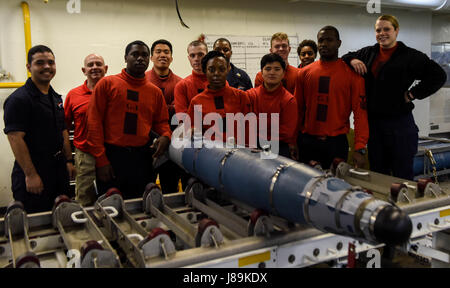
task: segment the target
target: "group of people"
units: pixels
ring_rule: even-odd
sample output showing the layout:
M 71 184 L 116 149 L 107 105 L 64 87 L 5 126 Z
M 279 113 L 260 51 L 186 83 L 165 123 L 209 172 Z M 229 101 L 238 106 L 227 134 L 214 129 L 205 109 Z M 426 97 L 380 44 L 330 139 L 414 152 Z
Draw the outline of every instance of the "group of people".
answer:
M 256 131 L 271 136 L 270 129 L 279 129 L 278 138 L 280 155 L 306 163 L 315 160 L 328 169 L 335 158 L 347 159 L 349 148 L 347 137 L 350 127 L 350 115 L 353 111 L 355 135 L 353 160 L 356 167 L 363 167 L 368 147 L 371 170 L 407 179 L 413 179 L 413 160 L 418 146 L 418 130 L 412 115 L 414 99 L 422 99 L 436 92 L 446 82 L 446 74 L 442 68 L 424 54 L 398 41 L 399 25 L 395 16 L 383 15 L 375 23 L 376 44 L 339 57 L 340 39 L 339 31 L 334 26 L 325 26 L 317 33 L 317 44 L 312 39 L 301 42 L 297 50 L 301 63 L 298 68 L 288 64 L 291 47 L 286 33 L 277 33 L 272 36 L 270 53 L 261 58 L 261 71 L 256 75 L 254 89 L 248 74 L 231 63 L 232 45 L 226 38 L 217 39 L 210 53 L 206 44 L 198 39 L 188 44 L 187 52 L 193 73 L 183 80 L 170 69 L 173 51 L 171 43 L 166 40 L 155 41 L 150 48 L 143 41 L 135 41 L 128 44 L 125 50 L 126 67 L 118 74 L 105 77 L 108 67 L 101 55 L 91 54 L 85 58 L 82 71 L 87 78 L 85 82 L 68 93 L 63 106 L 62 97 L 53 90 L 50 83 L 56 72 L 54 53 L 47 47 L 39 45 L 29 49 L 27 67 L 31 75 L 25 85 L 9 96 L 4 105 L 5 131 L 16 159 L 12 174 L 12 188 L 14 199 L 22 202 L 28 213 L 51 210 L 55 198 L 60 194 L 68 194 L 70 178 L 76 178 L 76 200 L 83 205 L 90 205 L 111 187 L 118 187 L 125 198 L 141 197 L 146 185 L 155 181 L 158 173 L 163 192 L 175 192 L 180 178 L 184 184 L 187 176 L 183 170 L 170 161 L 155 166 L 170 144 L 172 131 L 177 127 L 171 120 L 175 116 L 178 123 L 185 122 L 186 117 L 194 118 L 195 108 L 200 106 L 202 118 L 214 111 L 224 119 L 227 113 L 255 113 L 257 117 L 263 113 L 279 115 L 279 127 L 272 127 L 268 120 L 267 131 Z M 74 122 L 75 159 L 73 159 L 68 133 Z M 153 68 L 147 71 L 151 60 Z M 319 52 L 320 60 L 314 61 Z

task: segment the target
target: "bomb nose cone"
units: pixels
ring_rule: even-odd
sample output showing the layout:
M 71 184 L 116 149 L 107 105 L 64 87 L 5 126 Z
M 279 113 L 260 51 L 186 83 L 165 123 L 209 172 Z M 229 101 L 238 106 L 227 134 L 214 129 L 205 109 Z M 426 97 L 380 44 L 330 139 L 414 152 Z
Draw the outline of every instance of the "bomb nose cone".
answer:
M 381 210 L 377 216 L 374 227 L 374 234 L 377 240 L 388 245 L 395 245 L 405 243 L 409 238 L 411 234 L 412 230 L 412 223 L 410 218 L 408 215 L 398 208 L 393 206 L 387 206 Z

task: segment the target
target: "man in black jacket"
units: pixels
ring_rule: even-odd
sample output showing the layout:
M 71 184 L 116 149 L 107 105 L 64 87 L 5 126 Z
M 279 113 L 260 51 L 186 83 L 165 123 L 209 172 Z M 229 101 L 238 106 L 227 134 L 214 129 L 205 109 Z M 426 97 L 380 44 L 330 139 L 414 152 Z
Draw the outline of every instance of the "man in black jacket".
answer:
M 232 54 L 232 49 L 231 44 L 229 40 L 225 38 L 220 38 L 215 41 L 213 46 L 213 50 L 223 53 L 227 58 L 229 62 L 229 66 L 230 70 L 227 76 L 227 80 L 230 86 L 244 91 L 248 90 L 252 88 L 252 83 L 247 73 L 243 70 L 237 67 L 230 62 Z
M 414 176 L 413 167 L 414 156 L 417 152 L 418 140 L 418 129 L 414 121 L 412 111 L 414 107 L 413 100 L 426 98 L 441 88 L 446 80 L 445 71 L 436 63 L 423 53 L 407 46 L 396 40 L 399 30 L 398 20 L 393 16 L 389 15 L 382 15 L 376 22 L 375 27 L 377 44 L 344 55 L 342 59 L 358 73 L 365 77 L 370 136 L 368 145 L 370 150 L 369 157 L 371 170 L 385 174 L 391 174 L 396 177 L 412 180 Z
M 76 172 L 74 167 L 68 132 L 64 120 L 63 102 L 61 96 L 54 91 L 50 83 L 56 73 L 55 57 L 50 47 L 38 45 L 31 48 L 28 53 L 27 68 L 31 75 L 23 86 L 14 91 L 6 100 L 4 104 L 4 121 L 5 125 L 4 132 L 7 136 L 15 158 L 13 170 L 11 175 L 13 196 L 16 201 L 22 202 L 27 213 L 32 213 L 48 211 L 52 209 L 56 196 L 63 194 L 69 195 L 69 177 L 74 178 Z

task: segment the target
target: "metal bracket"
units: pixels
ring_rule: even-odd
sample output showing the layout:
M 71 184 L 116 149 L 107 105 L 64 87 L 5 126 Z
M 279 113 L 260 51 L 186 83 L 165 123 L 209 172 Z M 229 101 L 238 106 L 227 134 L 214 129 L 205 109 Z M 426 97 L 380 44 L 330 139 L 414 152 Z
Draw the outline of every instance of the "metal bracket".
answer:
M 176 253 L 175 246 L 169 236 L 165 234 L 160 234 L 154 238 L 144 244 L 141 242 L 139 245 L 141 248 L 145 257 L 149 258 L 161 256 L 165 256 L 163 257 L 168 261 L 170 256 Z M 143 241 L 146 241 L 145 238 Z
M 420 255 L 421 255 L 435 259 L 445 263 L 450 263 L 450 255 L 449 253 L 434 249 L 433 248 L 417 244 L 415 245 L 417 248 L 416 253 Z
M 274 230 L 274 226 L 272 221 L 269 216 L 263 215 L 257 219 L 257 220 L 255 224 L 249 223 L 248 228 L 248 232 L 249 236 L 264 236 L 269 237 L 270 235 Z
M 217 226 L 211 225 L 212 226 L 208 226 L 202 234 L 200 238 L 200 246 L 203 247 L 212 247 L 219 248 L 219 245 L 223 243 L 223 236 L 221 232 Z

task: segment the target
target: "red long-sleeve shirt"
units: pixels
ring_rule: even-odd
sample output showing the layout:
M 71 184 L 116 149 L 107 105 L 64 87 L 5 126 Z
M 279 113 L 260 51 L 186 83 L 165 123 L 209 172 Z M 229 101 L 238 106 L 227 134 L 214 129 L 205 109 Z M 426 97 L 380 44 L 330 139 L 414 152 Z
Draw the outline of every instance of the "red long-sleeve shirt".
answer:
M 91 98 L 92 92 L 87 86 L 87 79 L 83 84 L 69 91 L 65 99 L 64 108 L 66 127 L 72 127 L 72 120 L 74 123 L 74 136 L 73 143 L 75 147 L 84 152 L 88 152 L 89 147 L 86 139 L 87 133 L 87 114 L 88 104 Z
M 259 121 L 261 113 L 267 113 L 267 131 L 258 131 L 268 140 L 279 140 L 291 144 L 295 144 L 296 140 L 294 136 L 297 126 L 297 119 L 298 115 L 297 108 L 297 102 L 293 95 L 290 93 L 281 85 L 275 90 L 270 92 L 262 85 L 247 91 L 253 107 L 253 111 L 257 116 Z M 279 115 L 278 139 L 271 139 L 271 114 L 278 113 Z M 259 130 L 259 123 L 258 128 Z
M 189 105 L 192 99 L 197 95 L 205 90 L 208 84 L 208 82 L 205 74 L 200 74 L 192 70 L 192 74 L 182 80 L 175 86 L 174 97 L 174 104 L 176 113 L 187 113 Z
M 168 113 L 166 104 L 164 98 L 160 89 L 151 83 L 145 78 L 135 78 L 130 75 L 123 69 L 121 73 L 116 75 L 105 77 L 98 82 L 95 87 L 88 108 L 88 127 L 87 140 L 90 146 L 91 154 L 96 157 L 96 167 L 108 166 L 109 162 L 105 154 L 104 142 L 110 144 L 123 147 L 137 147 L 146 145 L 149 141 L 149 134 L 151 129 L 162 136 L 166 136 L 170 138 L 171 132 L 168 122 Z
M 354 115 L 355 139 L 355 150 L 365 148 L 367 143 L 369 134 L 364 79 L 347 66 L 343 60 L 339 59 L 332 62 L 317 61 L 300 70 L 298 74 L 295 96 L 298 104 L 299 118 L 298 128 L 304 133 L 320 136 L 335 136 L 348 133 L 350 127 L 349 118 L 352 111 Z
M 213 112 L 218 113 L 223 120 L 225 118 L 227 113 L 242 113 L 244 116 L 252 111 L 251 102 L 246 92 L 229 86 L 228 81 L 225 87 L 219 90 L 212 90 L 208 88 L 204 91 L 193 98 L 190 103 L 188 111 L 191 121 L 191 126 L 194 127 L 194 105 L 201 105 L 202 109 L 202 115 L 203 133 L 213 126 L 211 125 L 207 125 L 203 123 L 206 115 Z M 236 120 L 234 124 L 235 139 L 238 140 L 237 133 L 243 129 L 247 128 L 238 125 Z M 221 134 L 221 131 L 215 130 L 216 135 L 222 135 L 222 139 L 226 142 L 226 133 Z M 248 131 L 246 131 L 245 137 L 248 137 Z M 244 143 L 237 143 L 243 146 Z M 214 136 L 212 140 L 214 140 Z
M 146 72 L 146 78 L 153 84 L 160 88 L 163 94 L 169 111 L 169 115 L 173 115 L 175 113 L 174 98 L 174 93 L 175 87 L 178 82 L 183 79 L 175 74 L 170 70 L 168 76 L 164 77 L 159 76 L 153 69 Z
M 383 49 L 380 45 L 379 51 L 380 51 L 373 61 L 371 71 L 375 78 L 377 78 L 379 72 L 386 63 L 387 62 L 388 62 L 392 55 L 398 47 L 398 42 L 394 47 L 386 49 Z
M 286 67 L 285 74 L 284 79 L 283 77 L 282 83 L 285 89 L 292 94 L 294 95 L 297 76 L 297 74 L 300 69 L 297 68 L 291 65 L 287 65 Z M 258 72 L 255 78 L 255 88 L 263 84 L 264 81 L 261 72 Z

